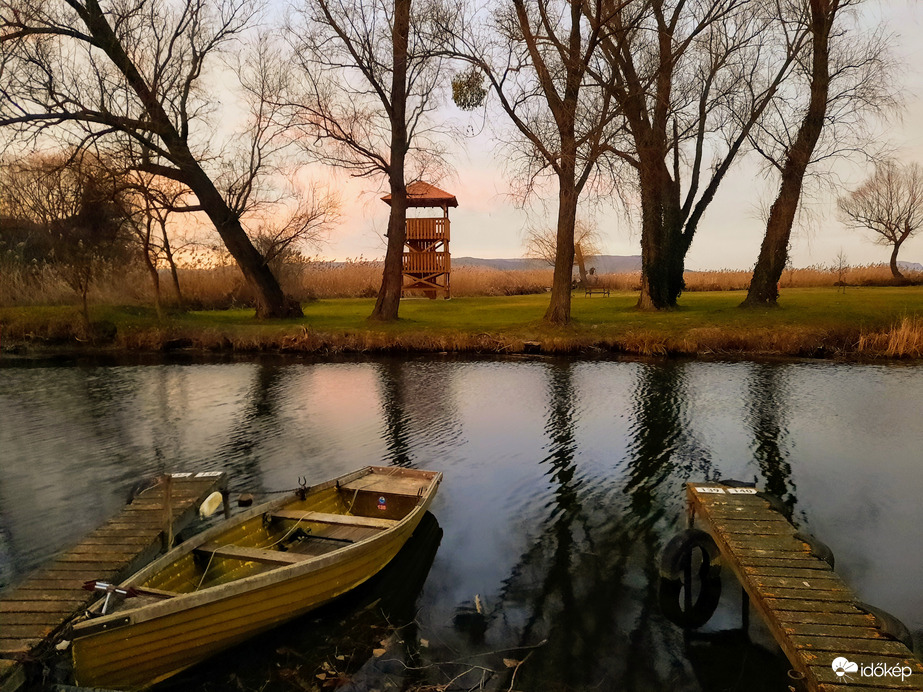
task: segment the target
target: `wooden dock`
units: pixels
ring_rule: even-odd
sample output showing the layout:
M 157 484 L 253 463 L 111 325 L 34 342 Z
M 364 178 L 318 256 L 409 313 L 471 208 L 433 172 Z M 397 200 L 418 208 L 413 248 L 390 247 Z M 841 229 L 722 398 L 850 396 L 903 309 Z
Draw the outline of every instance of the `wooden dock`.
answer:
M 218 472 L 172 474 L 141 493 L 115 517 L 94 531 L 75 547 L 59 556 L 50 564 L 29 575 L 19 584 L 0 594 L 0 692 L 17 689 L 23 678 L 21 664 L 33 660 L 51 648 L 56 636 L 68 622 L 101 595 L 81 588 L 86 581 L 95 580 L 117 583 L 131 575 L 158 555 L 167 543 L 167 534 L 180 531 L 194 519 L 199 506 L 207 496 L 217 490 L 226 491 L 226 474 Z
M 790 662 L 799 686 L 812 692 L 869 692 L 873 690 L 923 690 L 923 665 L 906 646 L 883 633 L 877 626 L 876 618 L 857 606 L 858 598 L 826 562 L 814 556 L 808 544 L 796 537 L 796 528 L 752 488 L 739 488 L 703 483 L 688 483 L 687 490 L 689 518 L 710 534 L 721 552 L 722 564 L 737 577 L 755 610 L 759 613 Z M 833 661 L 841 658 L 849 662 L 848 666 L 834 670 Z

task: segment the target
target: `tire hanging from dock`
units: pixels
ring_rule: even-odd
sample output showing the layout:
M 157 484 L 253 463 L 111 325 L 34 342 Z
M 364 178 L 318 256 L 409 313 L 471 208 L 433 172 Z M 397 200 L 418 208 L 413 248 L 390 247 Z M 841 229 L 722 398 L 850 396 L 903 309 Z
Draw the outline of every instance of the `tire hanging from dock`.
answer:
M 914 646 L 913 636 L 907 626 L 899 619 L 886 611 L 863 602 L 856 602 L 857 607 L 873 616 L 876 620 L 875 627 L 889 637 L 903 644 L 913 652 Z
M 811 555 L 823 561 L 833 569 L 835 565 L 835 558 L 831 548 L 811 534 L 800 531 L 794 534 L 795 538 L 804 542 L 809 546 Z
M 692 629 L 700 627 L 708 621 L 716 610 L 721 594 L 720 563 L 720 551 L 711 535 L 699 529 L 687 529 L 677 535 L 667 543 L 661 557 L 658 597 L 662 612 L 667 619 L 683 628 Z M 698 576 L 699 586 L 695 599 L 685 593 L 685 589 L 693 587 L 692 583 L 686 584 L 687 565 L 689 576 Z M 694 562 L 696 550 L 701 554 L 697 571 Z

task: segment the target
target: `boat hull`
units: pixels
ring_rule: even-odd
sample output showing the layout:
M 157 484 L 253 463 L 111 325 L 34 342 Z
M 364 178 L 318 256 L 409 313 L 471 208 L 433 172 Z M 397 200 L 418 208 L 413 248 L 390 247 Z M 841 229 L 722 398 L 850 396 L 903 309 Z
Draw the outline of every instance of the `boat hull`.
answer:
M 393 529 L 317 560 L 289 566 L 216 589 L 181 595 L 159 608 L 163 613 L 136 619 L 129 610 L 123 620 L 142 620 L 125 624 L 115 620 L 110 629 L 75 638 L 73 645 L 76 684 L 117 689 L 144 689 L 253 636 L 313 610 L 360 585 L 385 567 L 408 540 L 432 502 L 432 492 Z M 208 591 L 221 592 L 217 597 Z

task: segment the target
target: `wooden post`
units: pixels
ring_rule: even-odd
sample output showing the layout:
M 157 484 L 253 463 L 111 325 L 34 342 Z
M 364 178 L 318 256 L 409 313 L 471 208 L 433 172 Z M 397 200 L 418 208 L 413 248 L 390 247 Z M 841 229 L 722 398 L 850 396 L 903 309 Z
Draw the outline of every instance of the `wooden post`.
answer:
M 172 475 L 168 473 L 163 478 L 163 521 L 164 525 L 163 534 L 163 547 L 165 553 L 172 548 L 174 538 L 173 533 L 172 500 Z
M 229 497 L 229 491 L 226 489 L 222 490 L 223 510 L 224 515 L 225 519 L 229 519 L 231 515 L 231 511 Z

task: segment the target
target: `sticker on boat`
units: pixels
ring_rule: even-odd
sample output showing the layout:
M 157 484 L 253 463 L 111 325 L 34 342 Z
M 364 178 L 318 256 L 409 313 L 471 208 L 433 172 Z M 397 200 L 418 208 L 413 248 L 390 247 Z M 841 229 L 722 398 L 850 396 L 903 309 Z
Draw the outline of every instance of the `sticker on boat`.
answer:
M 718 487 L 708 487 L 700 486 L 695 489 L 701 493 L 706 493 L 721 494 L 725 493 L 725 489 Z
M 758 493 L 755 488 L 727 488 L 726 492 L 730 494 L 745 494 L 749 495 Z
M 383 495 L 378 498 L 378 509 L 381 510 L 386 510 L 387 508 L 386 503 L 386 499 Z

